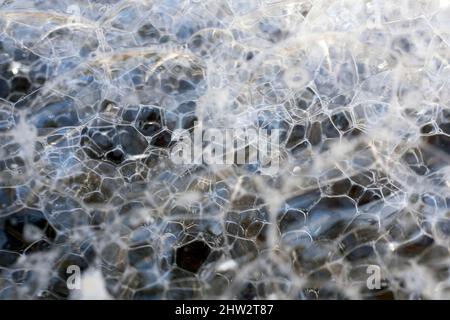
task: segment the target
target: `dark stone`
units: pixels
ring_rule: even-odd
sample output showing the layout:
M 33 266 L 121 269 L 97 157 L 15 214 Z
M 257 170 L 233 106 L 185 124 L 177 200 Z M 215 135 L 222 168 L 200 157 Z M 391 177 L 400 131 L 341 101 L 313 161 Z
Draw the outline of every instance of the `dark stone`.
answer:
M 116 103 L 107 99 L 103 100 L 100 104 L 100 112 L 104 112 L 109 110 L 106 109 L 110 108 L 110 106 L 116 107 Z
M 187 113 L 194 112 L 196 108 L 196 103 L 193 101 L 186 101 L 188 102 L 184 102 L 179 105 L 178 108 L 177 108 L 180 113 Z
M 156 146 L 154 147 L 166 148 L 170 145 L 171 141 L 171 133 L 166 130 L 159 132 L 155 137 L 153 137 L 151 141 L 151 145 Z
M 120 126 L 118 132 L 119 130 L 119 138 L 123 151 L 127 154 L 132 155 L 136 155 L 144 153 L 145 149 L 147 148 L 148 144 L 146 140 L 134 127 L 128 126 Z
M 128 109 L 124 111 L 122 115 L 122 119 L 127 122 L 132 122 L 136 119 L 138 112 L 136 109 Z
M 426 137 L 426 141 L 431 145 L 448 154 L 450 154 L 450 139 L 447 135 L 441 134 L 437 134 L 430 136 Z
M 14 188 L 0 188 L 0 209 L 3 208 L 11 206 L 17 199 L 16 189 Z
M 182 119 L 182 128 L 188 130 L 190 130 L 194 128 L 195 124 L 198 120 L 198 118 L 194 115 L 185 115 Z
M 371 257 L 375 254 L 373 247 L 370 245 L 363 245 L 361 246 L 356 248 L 349 253 L 346 257 L 347 260 L 353 262 Z
M 352 117 L 345 112 L 335 113 L 331 118 L 331 120 L 334 125 L 338 130 L 343 131 L 347 131 L 350 127 L 351 124 L 349 120 Z
M 434 126 L 431 124 L 428 124 L 424 125 L 421 129 L 421 133 L 426 134 L 430 134 L 434 132 L 435 130 Z
M 104 134 L 99 131 L 97 131 L 92 129 L 88 131 L 88 135 L 96 145 L 97 146 L 102 150 L 108 150 L 112 148 L 113 144 L 111 138 Z
M 201 35 L 197 34 L 192 38 L 190 42 L 189 47 L 193 49 L 197 49 L 201 47 L 203 43 L 203 37 Z
M 184 24 L 180 26 L 176 34 L 176 37 L 181 40 L 185 40 L 189 38 L 190 36 L 196 32 L 196 28 L 191 24 Z
M 162 129 L 161 125 L 159 123 L 153 122 L 147 122 L 143 123 L 139 123 L 138 128 L 141 133 L 146 136 L 152 136 Z
M 34 122 L 37 128 L 58 128 L 68 126 L 75 126 L 79 125 L 79 120 L 73 100 L 68 99 L 58 102 L 50 103 L 36 113 L 34 117 Z
M 405 243 L 398 247 L 396 251 L 398 255 L 406 257 L 412 257 L 416 256 L 420 254 L 426 249 L 430 247 L 434 242 L 434 239 L 429 237 L 425 235 L 421 235 L 413 240 Z
M 303 125 L 298 124 L 293 127 L 292 132 L 291 132 L 287 141 L 286 147 L 289 148 L 290 148 L 296 145 L 302 141 L 304 139 L 306 130 L 304 125 Z
M 180 93 L 184 93 L 191 90 L 195 89 L 195 86 L 193 85 L 188 81 L 184 80 L 180 80 L 178 84 L 178 92 Z
M 413 45 L 408 38 L 404 37 L 398 37 L 400 38 L 396 38 L 393 42 L 393 48 L 395 49 L 399 49 L 402 51 L 407 53 L 411 51 L 413 47 Z
M 7 81 L 3 79 L 0 78 L 0 98 L 6 99 L 9 95 L 10 93 L 10 87 Z
M 197 273 L 210 254 L 211 250 L 209 246 L 205 242 L 201 241 L 195 241 L 181 247 L 177 249 L 176 254 L 176 264 L 181 268 L 190 272 Z
M 161 110 L 156 107 L 144 107 L 137 116 L 136 121 L 136 127 L 143 135 L 148 136 L 152 136 L 162 128 L 162 117 Z
M 161 284 L 156 284 L 149 287 L 144 288 L 139 290 L 134 294 L 133 299 L 138 300 L 161 300 L 165 291 L 165 287 Z
M 160 33 L 151 23 L 147 23 L 139 28 L 138 33 L 139 36 L 144 40 L 156 40 L 160 38 Z
M 129 264 L 137 268 L 147 269 L 151 269 L 153 265 L 153 260 L 155 256 L 153 248 L 149 245 L 145 246 L 143 246 L 135 248 L 131 248 L 128 252 L 128 258 Z
M 329 117 L 326 120 L 322 122 L 322 130 L 326 137 L 330 139 L 337 138 L 340 136 L 340 133 L 337 129 Z
M 18 253 L 9 251 L 0 251 L 0 268 L 7 268 L 11 266 L 17 261 L 20 256 Z
M 258 296 L 256 288 L 252 283 L 247 283 L 240 291 L 238 297 L 238 299 L 243 300 L 253 300 L 257 298 Z
M 26 248 L 31 244 L 24 236 L 24 229 L 25 225 L 30 224 L 35 226 L 42 230 L 45 236 L 44 240 L 53 241 L 56 236 L 56 232 L 48 222 L 45 216 L 41 211 L 25 208 L 11 215 L 0 219 L 0 228 L 3 234 L 0 238 L 1 240 L 0 245 L 0 250 L 8 250 L 20 253 L 23 253 Z M 27 249 L 27 253 L 45 249 L 49 247 L 42 243 Z
M 159 41 L 159 43 L 163 44 L 168 42 L 172 39 L 171 38 L 169 35 L 165 35 L 161 37 Z
M 265 39 L 273 43 L 275 43 L 281 41 L 285 36 L 284 32 L 278 27 L 271 23 L 267 21 L 263 21 L 259 23 L 259 28 L 261 32 L 262 32 Z
M 24 77 L 17 77 L 13 79 L 11 83 L 12 91 L 27 93 L 29 90 L 31 86 L 31 85 L 28 79 Z
M 314 122 L 311 126 L 309 130 L 309 135 L 308 139 L 311 144 L 311 145 L 315 146 L 319 144 L 322 140 L 322 131 L 320 122 Z
M 117 164 L 118 164 L 122 163 L 125 159 L 126 157 L 122 150 L 118 149 L 114 149 L 116 150 L 109 151 L 106 155 L 106 159 Z
M 306 224 L 306 214 L 298 210 L 288 210 L 280 217 L 279 226 L 281 232 L 284 233 L 288 232 L 292 230 L 299 230 L 303 228 Z
M 116 134 L 116 130 L 112 127 L 105 128 L 93 128 L 89 129 L 85 128 L 83 129 L 81 138 L 80 143 L 87 155 L 94 159 L 98 159 L 102 157 L 107 152 L 113 149 L 115 146 L 113 139 Z

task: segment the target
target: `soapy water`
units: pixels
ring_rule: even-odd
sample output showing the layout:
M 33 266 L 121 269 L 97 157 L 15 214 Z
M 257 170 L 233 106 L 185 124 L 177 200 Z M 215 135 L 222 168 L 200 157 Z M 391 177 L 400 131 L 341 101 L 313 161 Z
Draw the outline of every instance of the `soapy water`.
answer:
M 86 297 L 132 299 L 450 299 L 450 202 L 449 198 L 450 112 L 450 4 L 446 1 L 270 1 L 206 1 L 172 0 L 148 1 L 2 1 L 0 15 L 0 299 L 74 299 Z M 203 129 L 253 129 L 280 132 L 279 169 L 268 175 L 260 161 L 222 166 L 206 162 L 173 163 L 170 151 L 178 141 L 177 131 L 194 132 L 200 122 Z M 80 270 L 79 288 L 69 285 L 73 270 Z M 370 270 L 379 270 L 378 286 L 369 285 Z M 247 140 L 246 151 L 253 145 Z

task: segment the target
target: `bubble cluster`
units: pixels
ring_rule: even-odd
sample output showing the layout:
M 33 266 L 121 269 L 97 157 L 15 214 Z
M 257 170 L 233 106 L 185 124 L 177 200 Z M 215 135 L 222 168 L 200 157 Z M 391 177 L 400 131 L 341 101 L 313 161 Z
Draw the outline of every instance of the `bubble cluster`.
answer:
M 96 273 L 103 298 L 134 299 L 437 299 L 450 298 L 450 2 L 442 0 L 363 1 L 183 0 L 138 1 L 120 0 L 72 1 L 8 1 L 0 4 L 0 299 L 77 299 L 82 291 L 68 288 L 70 265 L 79 267 L 83 280 Z M 175 164 L 171 159 L 171 148 L 177 141 L 177 129 L 192 130 L 200 123 L 205 130 L 211 128 L 280 130 L 280 163 L 275 174 L 263 174 L 260 163 L 231 165 Z M 381 278 L 376 289 L 368 285 L 370 267 L 377 266 Z

